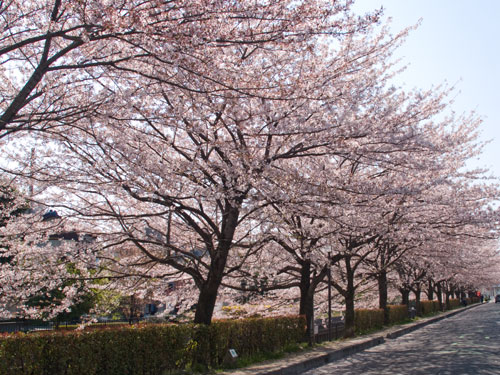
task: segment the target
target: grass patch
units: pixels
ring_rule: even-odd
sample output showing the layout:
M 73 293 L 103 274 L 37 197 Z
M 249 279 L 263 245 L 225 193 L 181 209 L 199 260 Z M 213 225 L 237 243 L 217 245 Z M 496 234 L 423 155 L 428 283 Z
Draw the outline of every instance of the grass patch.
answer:
M 250 356 L 238 358 L 236 362 L 231 364 L 228 364 L 222 369 L 216 371 L 219 372 L 230 369 L 238 369 L 248 367 L 255 364 L 264 362 L 270 360 L 276 360 L 284 358 L 287 354 L 294 353 L 306 350 L 311 347 L 306 343 L 296 343 L 294 344 L 289 344 L 284 347 L 282 351 L 276 352 L 271 353 L 267 352 L 256 353 Z M 198 372 L 195 368 L 193 372 Z

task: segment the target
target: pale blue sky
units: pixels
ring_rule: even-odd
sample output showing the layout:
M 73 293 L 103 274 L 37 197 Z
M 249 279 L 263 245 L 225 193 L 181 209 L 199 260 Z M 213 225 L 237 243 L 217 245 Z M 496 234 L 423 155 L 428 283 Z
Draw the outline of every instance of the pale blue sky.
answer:
M 391 29 L 394 34 L 407 26 L 415 25 L 422 18 L 421 24 L 417 30 L 412 31 L 405 43 L 395 56 L 403 58 L 403 62 L 409 65 L 399 78 L 397 84 L 403 84 L 410 88 L 415 87 L 426 89 L 444 82 L 458 87 L 453 110 L 458 113 L 476 111 L 484 121 L 482 125 L 482 140 L 492 139 L 491 143 L 486 146 L 480 159 L 471 164 L 489 168 L 495 176 L 500 177 L 500 18 L 500 0 L 355 0 L 354 11 L 361 13 L 384 7 L 384 18 L 392 17 Z

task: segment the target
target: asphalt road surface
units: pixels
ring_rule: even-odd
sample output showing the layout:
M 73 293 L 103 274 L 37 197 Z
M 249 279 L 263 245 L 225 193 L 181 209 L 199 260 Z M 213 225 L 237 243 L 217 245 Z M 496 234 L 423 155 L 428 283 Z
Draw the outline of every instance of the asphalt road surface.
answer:
M 385 343 L 342 360 L 305 372 L 304 375 L 328 375 L 332 374 L 353 375 L 390 375 L 401 374 L 405 375 L 424 374 L 454 375 L 459 374 L 475 375 L 480 374 L 491 374 L 500 375 L 500 303 L 487 303 L 458 314 L 454 316 L 429 325 L 393 340 L 387 339 Z

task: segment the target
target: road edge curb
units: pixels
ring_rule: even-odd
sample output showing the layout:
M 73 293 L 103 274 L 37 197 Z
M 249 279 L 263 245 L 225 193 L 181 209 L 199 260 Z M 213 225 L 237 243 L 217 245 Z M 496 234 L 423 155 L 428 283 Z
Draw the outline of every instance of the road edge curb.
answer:
M 266 371 L 256 373 L 259 375 L 297 375 L 301 373 L 327 364 L 347 357 L 353 354 L 355 354 L 385 342 L 385 338 L 382 336 L 378 336 L 369 340 L 358 343 L 334 350 L 329 352 L 288 366 Z
M 372 338 L 368 338 L 362 342 L 350 344 L 341 348 L 329 350 L 325 353 L 298 361 L 294 363 L 285 364 L 277 368 L 261 370 L 249 368 L 228 372 L 222 374 L 237 375 L 242 374 L 263 375 L 298 375 L 304 372 L 348 357 L 352 355 L 382 344 L 388 339 L 394 339 L 428 325 L 458 314 L 467 311 L 472 308 L 483 305 L 480 302 L 466 307 L 446 312 L 435 317 L 429 318 L 424 321 L 414 323 L 408 326 L 386 334 L 380 334 L 374 333 Z

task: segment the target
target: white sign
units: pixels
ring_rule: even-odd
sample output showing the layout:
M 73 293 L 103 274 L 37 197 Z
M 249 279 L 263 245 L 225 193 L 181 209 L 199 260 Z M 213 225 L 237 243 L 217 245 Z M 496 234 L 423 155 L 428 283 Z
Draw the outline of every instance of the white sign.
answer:
M 235 350 L 233 349 L 229 349 L 229 352 L 232 358 L 237 358 L 238 356 Z

